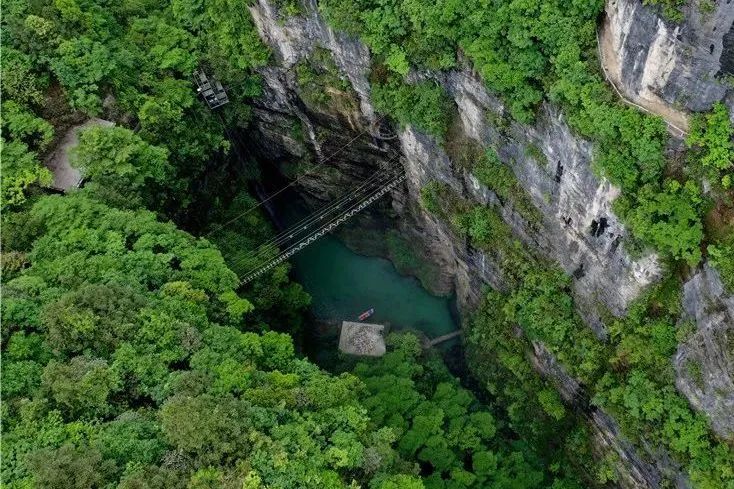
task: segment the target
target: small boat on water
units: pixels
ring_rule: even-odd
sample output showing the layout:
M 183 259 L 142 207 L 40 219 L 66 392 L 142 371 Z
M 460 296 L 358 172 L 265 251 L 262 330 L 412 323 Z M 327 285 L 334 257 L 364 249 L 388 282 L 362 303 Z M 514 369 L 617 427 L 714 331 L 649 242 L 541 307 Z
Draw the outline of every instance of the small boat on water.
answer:
M 374 313 L 374 308 L 370 308 L 370 309 L 364 312 L 358 316 L 359 321 L 363 321 L 368 318 L 372 316 Z

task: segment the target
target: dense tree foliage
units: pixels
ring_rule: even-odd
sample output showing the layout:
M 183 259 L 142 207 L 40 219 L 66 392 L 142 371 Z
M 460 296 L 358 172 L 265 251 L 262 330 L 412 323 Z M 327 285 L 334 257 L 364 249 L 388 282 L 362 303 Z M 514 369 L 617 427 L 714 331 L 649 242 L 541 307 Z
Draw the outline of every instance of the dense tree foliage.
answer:
M 347 487 L 352 480 L 374 481 L 372 488 L 389 487 L 401 472 L 419 487 L 412 465 L 393 466 L 395 437 L 389 428 L 372 432 L 368 415 L 358 398 L 363 384 L 351 374 L 333 376 L 295 355 L 290 336 L 269 331 L 259 334 L 247 331 L 267 327 L 253 315 L 253 303 L 234 292 L 239 281 L 210 242 L 193 237 L 143 210 L 118 210 L 93 199 L 84 191 L 71 196 L 44 197 L 29 212 L 29 267 L 4 281 L 3 333 L 3 481 L 10 487 L 105 487 L 118 484 L 122 487 L 243 487 Z
M 47 149 L 52 140 L 54 133 L 52 126 L 46 121 L 36 116 L 22 105 L 12 99 L 7 100 L 6 92 L 16 93 L 21 89 L 7 88 L 3 83 L 3 92 L 5 100 L 2 104 L 2 119 L 0 129 L 2 133 L 0 137 L 0 157 L 3 162 L 3 172 L 2 185 L 0 189 L 0 206 L 20 205 L 25 202 L 28 188 L 33 185 L 47 185 L 51 183 L 51 173 L 39 163 L 39 154 Z M 24 97 L 22 93 L 17 93 L 20 100 Z M 6 78 L 6 73 L 4 68 L 2 75 Z M 11 64 L 13 54 L 11 50 Z
M 697 186 L 692 180 L 683 185 L 674 180 L 666 180 L 662 186 L 650 184 L 641 187 L 634 201 L 626 197 L 622 197 L 615 202 L 615 209 L 624 216 L 634 233 L 668 255 L 687 262 L 691 266 L 698 264 L 701 258 L 700 245 L 703 238 L 703 228 L 701 219 L 703 199 Z
M 173 170 L 168 161 L 168 152 L 167 148 L 150 145 L 130 130 L 120 127 L 92 127 L 81 132 L 78 145 L 72 150 L 72 164 L 79 168 L 85 178 L 92 179 L 90 186 L 100 198 L 123 205 L 138 205 L 142 203 L 151 208 L 155 207 L 155 196 L 164 191 L 167 177 L 172 176 Z M 144 197 L 148 202 L 143 202 Z
M 192 189 L 207 171 L 207 161 L 229 148 L 220 120 L 197 101 L 191 74 L 197 66 L 205 65 L 228 84 L 229 97 L 236 102 L 225 108 L 223 116 L 232 123 L 245 125 L 250 117 L 246 98 L 258 94 L 258 80 L 251 70 L 268 62 L 269 54 L 260 41 L 249 13 L 238 5 L 225 1 L 201 3 L 185 1 L 161 2 L 125 2 L 112 5 L 93 0 L 32 2 L 12 1 L 5 5 L 3 20 L 3 140 L 3 159 L 7 177 L 3 179 L 3 199 L 10 204 L 21 204 L 27 185 L 49 183 L 49 176 L 38 163 L 53 135 L 51 125 L 66 130 L 69 119 L 100 115 L 116 119 L 136 130 L 136 134 L 123 136 L 124 130 L 97 132 L 87 138 L 87 145 L 105 152 L 114 138 L 128 137 L 140 151 L 142 142 L 152 145 L 158 153 L 154 158 L 161 159 L 161 151 L 167 151 L 168 163 L 141 158 L 140 165 L 151 165 L 138 172 L 137 178 L 166 179 L 166 185 L 156 187 L 155 208 L 173 213 L 192 202 Z M 98 173 L 104 164 L 107 173 L 130 175 L 129 161 L 119 152 L 110 159 L 117 159 L 114 170 L 106 163 L 81 162 L 89 172 Z
M 504 421 L 496 418 L 453 378 L 437 355 L 423 354 L 419 339 L 410 334 L 388 336 L 390 351 L 381 359 L 359 362 L 353 371 L 366 384 L 367 394 L 362 398 L 375 429 L 385 426 L 395 434 L 398 454 L 406 460 L 420 463 L 425 488 L 502 487 L 512 488 L 557 487 L 580 487 L 572 470 L 567 468 L 555 474 L 543 463 L 548 463 L 529 445 L 506 438 Z M 564 460 L 561 456 L 555 456 L 556 461 Z
M 540 376 L 526 359 L 527 351 L 530 346 L 528 338 L 519 333 L 514 322 L 505 314 L 507 297 L 497 292 L 490 292 L 468 325 L 466 342 L 469 364 L 480 383 L 495 400 L 498 416 L 504 418 L 510 427 L 521 436 L 526 443 L 549 447 L 548 453 L 552 456 L 551 462 L 563 462 L 567 470 L 576 470 L 602 482 L 593 462 L 588 434 L 583 424 L 565 406 L 552 383 Z
M 685 325 L 679 323 L 680 311 L 679 285 L 673 276 L 637 301 L 624 319 L 608 319 L 609 338 L 605 341 L 596 337 L 577 315 L 568 276 L 514 243 L 511 232 L 494 208 L 473 204 L 454 194 L 447 186 L 434 182 L 423 188 L 422 199 L 426 209 L 451 223 L 457 233 L 464 233 L 473 245 L 498 258 L 502 274 L 513 289 L 503 294 L 491 292 L 470 325 L 467 339 L 470 363 L 475 374 L 506 409 L 516 431 L 531 441 L 545 431 L 530 421 L 544 412 L 543 420 L 568 422 L 563 405 L 552 388 L 539 381 L 526 359 L 527 351 L 540 345 L 557 359 L 567 373 L 581 382 L 592 402 L 613 414 L 630 437 L 662 443 L 684 465 L 696 486 L 704 488 L 725 487 L 734 483 L 734 451 L 724 443 L 717 441 L 703 415 L 695 412 L 675 388 L 675 375 L 671 360 L 679 341 L 685 339 Z M 691 223 L 671 232 L 664 218 L 672 212 L 668 205 L 660 205 L 660 232 L 701 233 Z M 722 272 L 730 269 L 727 241 L 713 250 L 714 259 L 720 261 Z M 583 436 L 574 430 L 566 441 L 579 456 L 585 453 Z M 588 461 L 583 462 L 601 483 L 613 475 Z M 696 205 L 695 198 L 681 199 L 682 205 Z M 649 192 L 653 203 L 666 195 Z M 539 446 L 549 446 L 546 438 Z M 701 253 L 696 247 L 690 253 Z
M 296 355 L 289 335 L 269 331 L 264 319 L 283 315 L 256 314 L 253 305 L 271 301 L 256 288 L 242 297 L 235 291 L 239 281 L 215 247 L 157 219 L 151 211 L 112 208 L 86 189 L 72 195 L 43 197 L 26 214 L 26 234 L 12 233 L 11 247 L 27 247 L 28 266 L 7 276 L 3 288 L 4 411 L 3 480 L 11 487 L 35 486 L 44 487 L 348 487 L 357 483 L 377 489 L 396 487 L 543 487 L 553 478 L 557 487 L 578 487 L 573 475 L 549 471 L 546 461 L 531 447 L 507 440 L 510 432 L 450 376 L 438 357 L 423 358 L 420 342 L 412 335 L 393 337 L 390 353 L 380 360 L 359 363 L 352 374 L 331 375 Z
M 719 185 L 724 189 L 728 189 L 734 184 L 732 180 L 734 173 L 734 128 L 730 122 L 728 110 L 723 103 L 716 103 L 710 113 L 698 116 L 693 119 L 691 131 L 685 143 L 694 148 L 694 157 L 692 158 L 695 170 L 700 172 L 713 183 Z

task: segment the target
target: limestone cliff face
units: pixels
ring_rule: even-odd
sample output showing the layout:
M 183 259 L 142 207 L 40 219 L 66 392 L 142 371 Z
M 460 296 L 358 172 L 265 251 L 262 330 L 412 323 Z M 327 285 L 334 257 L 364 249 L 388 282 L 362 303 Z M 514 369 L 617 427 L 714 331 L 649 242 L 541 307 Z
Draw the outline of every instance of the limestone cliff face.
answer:
M 600 33 L 601 53 L 607 73 L 619 90 L 630 100 L 664 117 L 668 121 L 685 130 L 689 113 L 708 110 L 714 102 L 725 100 L 729 107 L 734 107 L 734 86 L 731 78 L 734 73 L 734 3 L 730 0 L 709 1 L 693 0 L 687 3 L 683 10 L 684 21 L 678 24 L 665 19 L 652 7 L 643 5 L 641 0 L 607 0 L 605 17 Z
M 279 167 L 282 160 L 307 160 L 327 163 L 325 169 L 299 180 L 299 192 L 314 206 L 334 198 L 400 155 L 407 177 L 405 187 L 380 202 L 379 207 L 359 218 L 367 226 L 376 215 L 396 217 L 393 222 L 441 270 L 433 289 L 440 292 L 454 291 L 466 311 L 480 300 L 483 285 L 503 289 L 506 285 L 501 268 L 493 257 L 472 247 L 454 234 L 448 225 L 420 208 L 420 188 L 432 181 L 440 181 L 474 202 L 495 205 L 516 236 L 540 255 L 560 265 L 574 280 L 575 296 L 581 315 L 601 339 L 606 334 L 599 318 L 603 311 L 622 316 L 630 302 L 659 277 L 660 269 L 656 255 L 633 258 L 625 250 L 626 231 L 611 209 L 619 190 L 591 171 L 593 144 L 574 135 L 555 106 L 544 105 L 534 125 L 490 122 L 504 119 L 504 107 L 469 68 L 443 73 L 411 73 L 413 79 L 432 79 L 443 86 L 454 101 L 459 115 L 455 137 L 486 147 L 492 146 L 515 175 L 541 215 L 540 222 L 529 223 L 509 202 L 501 203 L 497 196 L 451 158 L 443 146 L 413 127 L 395 128 L 395 137 L 385 137 L 383 118 L 376 115 L 370 100 L 370 52 L 361 42 L 331 30 L 319 16 L 313 0 L 308 1 L 301 16 L 286 18 L 267 0 L 260 0 L 249 8 L 262 37 L 273 51 L 277 63 L 263 70 L 264 94 L 256 103 L 253 142 L 261 159 Z M 651 63 L 665 51 L 660 45 L 655 50 L 635 48 L 634 39 L 643 44 L 645 35 L 661 44 L 669 34 L 654 35 L 658 30 L 672 28 L 634 0 L 610 2 L 602 37 L 617 57 L 619 84 L 636 97 L 652 93 L 663 107 L 674 108 L 683 118 L 670 120 L 684 125 L 687 110 L 700 110 L 727 96 L 727 85 L 709 75 L 728 68 L 724 45 L 734 42 L 720 33 L 731 29 L 731 15 L 726 0 L 717 3 L 716 20 L 690 20 L 699 33 L 682 35 L 682 39 L 704 39 L 700 25 L 721 34 L 716 69 L 712 61 L 681 64 L 683 48 L 668 51 L 675 64 Z M 693 279 L 686 287 L 686 308 L 700 330 L 680 349 L 676 359 L 679 387 L 695 406 L 707 412 L 723 432 L 731 429 L 731 403 L 716 396 L 723 383 L 731 388 L 731 377 L 719 381 L 723 371 L 732 372 L 731 357 L 721 351 L 720 333 L 731 336 L 732 318 L 714 314 L 705 305 L 714 297 L 731 308 L 730 302 L 700 284 L 710 279 Z M 600 410 L 591 410 L 587 417 L 601 452 L 615 452 L 620 460 L 620 481 L 627 487 L 660 487 L 664 479 L 675 481 L 677 487 L 688 487 L 688 482 L 666 456 L 649 446 L 634 447 L 622 437 L 614 419 Z M 319 105 L 304 97 L 296 75 L 296 65 L 320 50 L 328 50 L 343 80 L 349 81 L 352 103 Z M 571 378 L 540 343 L 529 354 L 538 371 L 553 381 L 569 403 L 583 403 L 583 387 Z M 700 361 L 705 383 L 700 388 L 685 372 L 691 357 Z
M 684 285 L 683 304 L 687 315 L 686 319 L 695 321 L 696 330 L 690 338 L 680 345 L 674 360 L 677 374 L 677 387 L 689 400 L 694 407 L 706 413 L 711 420 L 713 429 L 722 437 L 734 439 L 734 296 L 727 294 L 716 271 L 707 266 Z
M 502 210 L 503 216 L 518 237 L 538 251 L 540 255 L 556 262 L 574 279 L 576 295 L 583 316 L 601 338 L 605 335 L 598 317 L 598 307 L 604 307 L 617 315 L 623 314 L 629 302 L 637 297 L 642 289 L 657 278 L 660 271 L 654 254 L 633 260 L 624 250 L 626 231 L 612 211 L 611 206 L 619 191 L 608 182 L 595 176 L 591 169 L 592 145 L 573 134 L 560 113 L 551 105 L 544 105 L 534 125 L 513 123 L 501 130 L 490 123 L 491 116 L 503 113 L 502 103 L 487 91 L 482 82 L 469 69 L 449 73 L 439 79 L 456 102 L 464 134 L 484 146 L 495 148 L 501 159 L 512 168 L 518 180 L 542 215 L 542 222 L 529 225 L 507 205 Z M 496 198 L 471 175 L 463 171 L 466 193 L 481 203 L 496 203 Z M 411 160 L 410 152 L 406 152 L 407 160 Z

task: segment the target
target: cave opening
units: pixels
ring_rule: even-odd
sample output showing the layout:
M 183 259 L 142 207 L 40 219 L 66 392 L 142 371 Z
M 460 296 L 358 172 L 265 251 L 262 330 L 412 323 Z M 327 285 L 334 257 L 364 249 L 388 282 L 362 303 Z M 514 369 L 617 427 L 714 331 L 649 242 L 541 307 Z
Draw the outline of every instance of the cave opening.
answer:
M 602 236 L 607 228 L 609 227 L 608 220 L 606 217 L 602 217 L 597 221 L 596 219 L 592 221 L 590 228 L 591 235 L 594 237 L 598 237 Z

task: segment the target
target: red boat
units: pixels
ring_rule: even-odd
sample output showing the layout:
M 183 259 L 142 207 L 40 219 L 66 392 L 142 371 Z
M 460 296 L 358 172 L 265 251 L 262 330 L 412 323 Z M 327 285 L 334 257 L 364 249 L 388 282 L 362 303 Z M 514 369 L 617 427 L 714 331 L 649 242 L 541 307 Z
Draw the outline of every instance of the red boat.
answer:
M 366 311 L 359 315 L 359 318 L 358 316 L 359 321 L 363 321 L 368 318 L 374 314 L 374 308 L 370 308 L 370 309 Z

